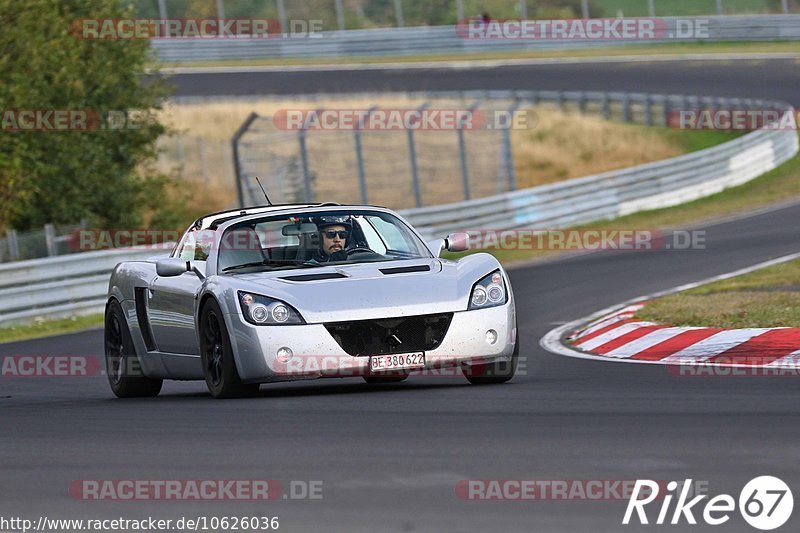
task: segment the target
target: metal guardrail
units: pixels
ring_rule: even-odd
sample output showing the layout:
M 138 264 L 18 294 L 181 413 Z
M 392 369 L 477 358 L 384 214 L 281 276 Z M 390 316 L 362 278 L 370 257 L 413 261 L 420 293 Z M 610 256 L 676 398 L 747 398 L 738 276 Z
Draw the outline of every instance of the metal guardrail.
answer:
M 177 63 L 245 59 L 291 58 L 345 58 L 349 57 L 422 55 L 439 53 L 472 54 L 487 52 L 537 50 L 575 48 L 600 48 L 625 45 L 699 41 L 706 42 L 800 40 L 800 15 L 747 15 L 740 16 L 678 17 L 662 17 L 672 38 L 635 41 L 614 39 L 595 40 L 567 39 L 472 39 L 462 37 L 456 26 L 431 26 L 338 31 L 324 32 L 308 37 L 221 39 L 154 39 L 150 42 L 158 60 L 170 63 Z M 680 38 L 679 21 L 708 22 L 708 35 L 697 38 Z
M 665 160 L 600 174 L 463 202 L 399 211 L 427 237 L 438 237 L 455 230 L 510 229 L 525 227 L 552 229 L 602 219 L 608 219 L 642 210 L 674 205 L 712 194 L 755 178 L 795 156 L 800 148 L 796 131 L 764 129 L 752 132 L 732 141 L 700 151 Z M 46 259 L 37 259 L 0 265 L 0 324 L 29 320 L 39 317 L 51 318 L 102 311 L 107 291 L 109 272 L 121 261 L 146 259 L 159 254 L 159 250 L 142 247 L 91 252 Z M 623 116 L 650 124 L 665 124 L 671 110 L 702 106 L 795 111 L 787 104 L 778 101 L 618 93 L 535 91 L 480 91 L 457 93 L 464 98 L 516 99 L 533 103 L 550 101 L 565 105 L 569 102 L 580 108 L 607 114 L 613 102 L 620 105 Z M 425 93 L 429 97 L 454 97 L 449 93 Z
M 33 320 L 40 317 L 49 319 L 75 315 L 102 312 L 105 304 L 110 274 L 114 267 L 122 261 L 143 260 L 166 253 L 162 250 L 149 247 L 138 247 L 99 251 L 22 261 L 0 265 L 0 325 Z

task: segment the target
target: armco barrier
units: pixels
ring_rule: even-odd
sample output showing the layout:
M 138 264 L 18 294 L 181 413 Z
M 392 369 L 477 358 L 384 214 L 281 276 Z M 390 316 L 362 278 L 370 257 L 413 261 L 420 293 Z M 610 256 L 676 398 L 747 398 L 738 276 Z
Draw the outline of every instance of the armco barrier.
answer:
M 141 247 L 88 252 L 54 257 L 21 261 L 0 265 L 0 324 L 4 325 L 39 318 L 55 318 L 80 314 L 98 313 L 103 311 L 107 293 L 110 273 L 117 264 L 123 261 L 142 260 L 167 253 L 161 245 L 158 249 Z
M 463 202 L 400 211 L 426 238 L 439 237 L 456 230 L 505 229 L 532 227 L 551 229 L 602 219 L 608 219 L 642 210 L 674 205 L 712 194 L 760 176 L 795 156 L 799 150 L 797 131 L 764 129 L 749 133 L 729 142 L 700 151 L 665 160 L 600 174 Z M 118 262 L 130 260 L 142 260 L 165 253 L 162 246 L 158 251 L 151 248 L 116 249 L 10 263 L 0 266 L 0 324 L 28 320 L 37 317 L 54 317 L 103 311 L 110 271 Z M 622 102 L 624 115 L 643 114 L 642 122 L 662 123 L 670 110 L 688 106 L 733 107 L 795 111 L 787 104 L 775 101 L 707 98 L 619 93 L 493 91 L 480 93 L 483 98 L 514 98 L 524 101 L 575 102 L 581 107 L 600 103 L 599 110 L 607 109 L 605 103 Z M 431 96 L 453 97 L 451 93 L 427 93 Z M 654 110 L 660 108 L 662 120 L 655 120 Z M 465 98 L 475 96 L 464 93 Z
M 435 54 L 472 54 L 486 52 L 575 48 L 599 48 L 637 43 L 613 39 L 597 40 L 470 39 L 461 37 L 455 26 L 425 26 L 421 27 L 389 28 L 324 32 L 312 37 L 297 37 L 254 39 L 186 39 L 176 38 L 151 40 L 157 59 L 164 62 L 175 63 L 246 59 L 285 58 L 342 58 L 364 56 L 393 56 Z M 742 16 L 678 17 L 663 17 L 670 34 L 678 35 L 677 24 L 707 23 L 708 36 L 699 38 L 637 41 L 639 43 L 690 42 L 763 41 L 800 40 L 800 15 L 747 15 Z

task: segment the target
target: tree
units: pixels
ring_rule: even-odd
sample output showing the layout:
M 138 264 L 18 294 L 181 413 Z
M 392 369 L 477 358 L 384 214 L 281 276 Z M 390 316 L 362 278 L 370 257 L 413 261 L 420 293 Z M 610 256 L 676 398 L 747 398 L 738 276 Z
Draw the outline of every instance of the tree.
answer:
M 5 118 L 17 116 L 13 110 L 84 110 L 99 120 L 92 131 L 12 131 L 6 121 L 0 133 L 0 229 L 11 227 L 22 230 L 48 223 L 73 223 L 86 217 L 91 223 L 108 227 L 134 227 L 142 222 L 142 216 L 166 184 L 165 178 L 143 178 L 138 173 L 155 155 L 155 140 L 165 131 L 154 115 L 167 93 L 161 81 L 142 81 L 149 62 L 149 41 L 145 39 L 86 39 L 81 31 L 80 19 L 119 19 L 133 16 L 116 0 L 0 0 L 0 71 L 4 75 L 0 87 L 0 110 Z M 127 116 L 127 124 L 108 124 L 107 118 Z

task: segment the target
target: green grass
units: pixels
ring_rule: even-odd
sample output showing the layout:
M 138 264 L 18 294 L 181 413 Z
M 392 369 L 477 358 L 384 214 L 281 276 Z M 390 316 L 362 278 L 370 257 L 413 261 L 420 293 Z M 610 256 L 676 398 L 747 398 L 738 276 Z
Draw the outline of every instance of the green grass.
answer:
M 716 0 L 654 0 L 655 16 L 680 16 L 717 15 Z M 603 9 L 603 17 L 616 17 L 618 10 L 622 10 L 625 17 L 648 17 L 648 5 L 646 0 L 595 0 L 596 4 Z M 756 14 L 780 12 L 780 2 L 770 2 L 766 0 L 723 0 L 723 10 L 725 14 Z
M 14 325 L 0 328 L 0 343 L 3 343 L 50 336 L 74 332 L 89 329 L 102 327 L 104 318 L 103 313 L 55 320 L 43 320 L 28 324 Z
M 770 327 L 800 327 L 800 259 L 766 268 L 744 275 L 716 282 L 652 301 L 636 314 L 637 319 L 678 326 L 699 326 L 729 328 Z
M 202 62 L 162 63 L 157 65 L 162 68 L 177 67 L 213 67 L 311 65 L 390 63 L 411 63 L 423 61 L 455 61 L 533 59 L 544 58 L 583 57 L 602 57 L 636 55 L 710 54 L 749 53 L 791 53 L 800 54 L 800 43 L 794 42 L 745 43 L 735 42 L 704 43 L 700 42 L 689 43 L 685 43 L 643 45 L 639 44 L 618 46 L 596 49 L 561 49 L 534 51 L 514 51 L 487 53 L 461 54 L 441 54 L 397 56 L 330 58 L 267 58 L 240 60 L 226 60 Z

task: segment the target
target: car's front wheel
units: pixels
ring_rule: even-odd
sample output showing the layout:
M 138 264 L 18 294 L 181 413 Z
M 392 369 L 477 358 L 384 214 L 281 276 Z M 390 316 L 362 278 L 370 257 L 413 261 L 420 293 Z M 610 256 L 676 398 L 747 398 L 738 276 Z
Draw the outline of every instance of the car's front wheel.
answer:
M 483 364 L 463 365 L 462 370 L 464 375 L 470 383 L 475 385 L 496 384 L 504 383 L 510 380 L 514 377 L 518 362 L 519 356 L 519 331 L 517 331 L 515 342 L 514 350 L 510 361 L 501 361 Z
M 217 302 L 210 299 L 204 306 L 201 312 L 200 321 L 201 360 L 206 383 L 211 394 L 215 398 L 234 398 L 254 394 L 259 390 L 259 384 L 247 384 L 243 383 L 236 368 L 230 340 L 221 310 Z
M 140 363 L 138 359 L 122 308 L 116 300 L 111 300 L 106 308 L 104 332 L 104 341 L 107 375 L 112 392 L 118 397 L 122 398 L 139 397 L 153 397 L 158 395 L 162 387 L 162 380 L 149 378 L 143 375 Z

